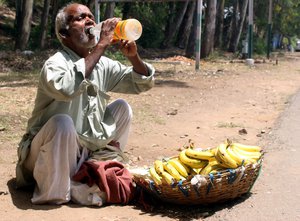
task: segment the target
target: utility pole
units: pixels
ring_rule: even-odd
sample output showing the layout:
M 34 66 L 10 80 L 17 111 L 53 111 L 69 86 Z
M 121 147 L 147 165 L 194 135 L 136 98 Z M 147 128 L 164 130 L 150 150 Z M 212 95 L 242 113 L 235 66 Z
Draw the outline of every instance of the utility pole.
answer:
M 272 33 L 271 35 L 272 31 L 272 11 L 273 5 L 272 0 L 269 0 L 269 7 L 268 22 L 268 32 L 267 47 L 267 57 L 269 60 L 271 48 L 271 39 Z
M 248 58 L 252 58 L 253 46 L 253 0 L 249 0 L 249 11 L 248 20 L 249 18 L 248 25 Z
M 196 63 L 195 68 L 197 72 L 200 68 L 200 61 L 201 43 L 201 34 L 202 16 L 202 5 L 203 1 L 201 0 L 197 0 L 197 23 L 196 40 Z

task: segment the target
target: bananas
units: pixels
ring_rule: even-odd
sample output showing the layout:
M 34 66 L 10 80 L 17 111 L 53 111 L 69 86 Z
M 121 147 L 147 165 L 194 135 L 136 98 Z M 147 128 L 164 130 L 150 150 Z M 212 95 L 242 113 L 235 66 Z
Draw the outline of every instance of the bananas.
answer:
M 179 159 L 185 164 L 193 168 L 200 169 L 198 168 L 203 168 L 208 162 L 206 159 L 205 161 L 189 157 L 186 154 L 186 150 L 182 150 L 179 155 Z
M 214 157 L 214 153 L 208 149 L 201 151 L 195 150 L 191 148 L 187 148 L 185 154 L 189 157 L 194 158 L 202 160 L 209 160 L 213 158 Z
M 169 163 L 169 160 L 167 163 L 166 161 L 163 165 L 163 166 L 165 170 L 166 171 L 173 177 L 178 181 L 182 179 L 180 174 L 179 173 L 172 164 Z
M 162 180 L 160 179 L 162 179 L 157 173 L 154 167 L 151 167 L 149 171 L 150 173 L 150 175 L 156 185 L 160 185 L 162 184 Z
M 236 147 L 247 152 L 260 152 L 262 151 L 261 147 L 257 146 L 245 145 L 246 144 L 236 143 L 232 143 L 231 145 Z
M 179 173 L 181 176 L 186 177 L 187 177 L 189 172 L 190 172 L 190 169 L 181 162 L 178 158 L 173 158 L 175 159 L 171 159 L 169 162 L 169 164 L 173 166 Z
M 229 156 L 239 165 L 237 166 L 240 166 L 246 163 L 247 159 L 244 157 L 238 154 L 234 151 L 233 150 L 231 146 L 229 146 L 228 148 L 227 146 L 227 151 Z
M 164 171 L 162 174 L 163 179 L 167 184 L 172 185 L 176 182 L 175 181 L 174 177 L 167 172 Z
M 246 151 L 243 149 L 242 149 L 238 146 L 232 144 L 230 145 L 231 147 L 234 151 L 235 152 L 240 155 L 243 156 L 248 159 L 252 159 L 256 160 L 260 159 L 261 156 L 261 152 L 253 151 Z
M 152 166 L 150 167 L 149 172 L 150 177 L 156 185 L 160 186 L 163 182 L 172 185 L 179 181 L 190 180 L 194 176 L 198 174 L 205 176 L 206 175 L 216 173 L 228 168 L 235 169 L 241 166 L 256 163 L 262 156 L 262 148 L 258 146 L 252 146 L 239 143 L 234 143 L 228 140 L 214 148 L 199 150 L 193 149 L 194 145 L 191 145 L 180 152 L 178 156 L 170 158 L 166 158 L 161 160 L 155 160 Z
M 155 160 L 154 165 L 154 167 L 157 173 L 160 175 L 162 174 L 164 170 L 163 163 L 161 160 Z
M 225 168 L 230 168 L 234 169 L 238 167 L 239 166 L 237 162 L 228 154 L 227 149 L 227 144 L 225 143 L 221 143 L 217 148 L 216 152 L 216 156 L 215 156 L 217 160 L 220 164 L 221 165 Z
M 245 165 L 252 163 L 254 163 L 261 158 L 262 154 L 261 152 L 261 148 L 257 146 L 252 146 L 240 144 L 238 143 L 224 142 L 217 147 L 216 154 L 215 156 L 218 161 L 223 167 L 228 168 L 236 168 L 244 164 Z

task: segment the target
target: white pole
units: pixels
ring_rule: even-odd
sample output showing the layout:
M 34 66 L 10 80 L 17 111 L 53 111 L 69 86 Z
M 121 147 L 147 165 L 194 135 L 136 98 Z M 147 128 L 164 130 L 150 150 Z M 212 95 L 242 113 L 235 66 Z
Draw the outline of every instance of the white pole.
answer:
M 249 0 L 249 13 L 248 30 L 248 58 L 252 59 L 253 45 L 253 0 Z

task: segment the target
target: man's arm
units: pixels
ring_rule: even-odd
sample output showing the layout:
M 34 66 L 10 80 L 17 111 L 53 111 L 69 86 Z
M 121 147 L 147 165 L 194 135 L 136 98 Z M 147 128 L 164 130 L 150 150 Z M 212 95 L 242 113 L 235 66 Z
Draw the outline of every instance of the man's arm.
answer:
M 104 53 L 107 47 L 112 43 L 113 39 L 114 30 L 117 23 L 120 19 L 118 18 L 112 18 L 104 21 L 102 24 L 100 39 L 96 46 L 93 49 L 85 58 L 86 69 L 85 73 L 85 77 L 88 78 L 92 72 L 92 71 L 99 60 Z
M 133 67 L 134 71 L 142 75 L 149 76 L 148 70 L 146 66 L 142 60 L 137 52 L 137 46 L 135 42 L 134 41 L 130 42 L 129 41 L 121 40 L 120 43 L 120 49 L 124 55 L 125 56 L 126 56 L 131 63 Z

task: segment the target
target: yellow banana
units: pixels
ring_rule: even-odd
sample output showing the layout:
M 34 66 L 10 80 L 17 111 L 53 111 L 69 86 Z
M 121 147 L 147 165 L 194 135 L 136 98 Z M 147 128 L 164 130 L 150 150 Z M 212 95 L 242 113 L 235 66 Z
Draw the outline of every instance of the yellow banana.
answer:
M 207 161 L 201 161 L 201 160 L 188 157 L 185 152 L 186 150 L 187 149 L 180 151 L 179 157 L 180 161 L 189 166 L 192 168 L 196 168 L 197 169 L 202 168 L 209 162 Z
M 215 156 L 216 152 L 216 149 L 218 148 L 212 148 L 208 150 Z
M 207 150 L 196 150 L 189 148 L 187 149 L 186 150 L 186 155 L 189 157 L 198 159 L 203 160 L 210 160 L 213 156 L 214 158 L 214 154 L 211 151 Z
M 207 175 L 208 174 L 213 170 L 215 170 L 215 169 L 220 167 L 218 161 L 216 160 L 211 160 L 213 161 L 209 161 L 209 163 L 203 168 L 201 170 L 199 174 L 203 175 Z
M 199 174 L 201 175 L 205 175 L 209 174 L 209 173 L 212 169 L 212 165 L 208 163 L 204 168 L 202 168 Z
M 156 160 L 154 162 L 154 166 L 156 171 L 160 176 L 164 170 L 163 166 L 163 162 L 160 160 Z
M 168 161 L 170 165 L 171 164 L 179 173 L 179 174 L 186 178 L 188 176 L 188 172 L 185 168 L 179 161 L 178 159 L 172 159 Z
M 162 176 L 163 180 L 169 184 L 169 185 L 173 185 L 174 183 L 174 177 L 167 172 L 164 171 L 162 174 Z
M 236 162 L 237 162 L 238 166 L 241 166 L 243 163 L 246 164 L 246 158 L 241 156 L 242 155 L 238 155 L 236 152 L 235 153 L 232 149 L 230 145 L 227 149 L 227 152 L 230 157 Z
M 247 165 L 251 163 L 255 163 L 256 161 L 256 160 L 251 158 L 247 156 L 245 156 L 238 152 L 236 148 L 234 148 L 231 146 L 229 147 L 230 149 L 233 153 L 234 154 L 241 159 L 244 160 L 244 165 Z
M 251 152 L 243 150 L 234 145 L 231 145 L 231 147 L 233 150 L 246 158 L 251 158 L 257 160 L 261 157 L 261 152 Z
M 162 183 L 161 177 L 158 175 L 154 167 L 151 167 L 149 171 L 150 173 L 150 175 L 156 185 L 161 185 Z
M 213 165 L 211 166 L 218 165 L 219 164 L 215 157 L 214 156 L 213 160 L 211 160 L 210 159 L 209 164 Z
M 233 145 L 240 149 L 245 150 L 243 151 L 254 152 L 260 152 L 262 150 L 261 147 L 257 146 L 247 145 L 239 143 L 234 143 L 230 144 Z
M 181 180 L 181 176 L 174 166 L 171 166 L 173 165 L 169 163 L 169 160 L 168 162 L 164 162 L 163 164 L 164 170 L 168 172 L 173 177 L 178 181 Z
M 187 172 L 188 173 L 190 173 L 191 169 L 192 168 L 182 162 L 179 158 L 180 157 L 176 157 L 175 159 L 174 157 L 174 160 L 179 162 L 185 169 Z
M 222 143 L 217 147 L 216 154 L 216 158 L 220 164 L 224 167 L 231 168 L 237 168 L 238 166 L 237 162 L 232 159 L 229 155 L 226 149 L 227 149 L 227 145 L 226 143 Z

